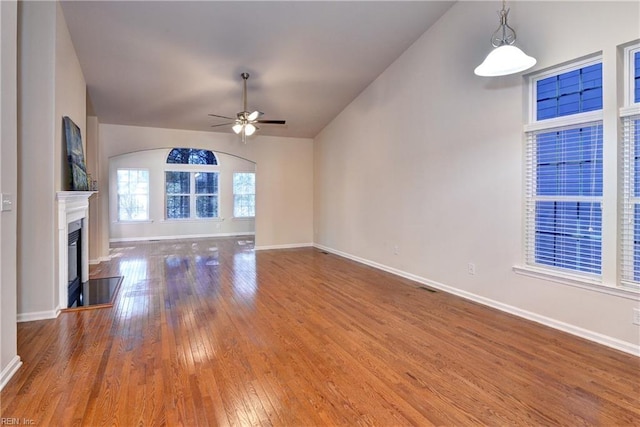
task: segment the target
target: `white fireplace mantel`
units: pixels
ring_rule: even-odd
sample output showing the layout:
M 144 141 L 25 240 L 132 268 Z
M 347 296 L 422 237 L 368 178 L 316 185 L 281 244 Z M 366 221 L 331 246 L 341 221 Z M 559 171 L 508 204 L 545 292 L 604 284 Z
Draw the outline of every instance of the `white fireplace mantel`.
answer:
M 68 300 L 68 228 L 69 224 L 75 221 L 82 220 L 81 237 L 81 252 L 82 262 L 81 279 L 82 283 L 88 281 L 89 277 L 88 230 L 89 198 L 97 192 L 89 191 L 62 191 L 56 193 L 57 204 L 58 208 L 58 256 L 59 262 L 58 266 L 59 276 L 59 309 L 67 308 Z

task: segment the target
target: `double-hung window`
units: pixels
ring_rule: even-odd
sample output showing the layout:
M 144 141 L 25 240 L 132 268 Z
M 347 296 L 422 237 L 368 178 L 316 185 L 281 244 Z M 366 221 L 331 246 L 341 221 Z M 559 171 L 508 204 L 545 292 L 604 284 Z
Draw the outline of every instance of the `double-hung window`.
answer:
M 550 71 L 530 77 L 530 122 L 525 128 L 526 134 L 525 258 L 528 265 L 549 270 L 599 278 L 602 272 L 602 216 L 603 170 L 602 79 L 602 61 L 597 58 Z
M 622 157 L 622 214 L 620 230 L 621 256 L 620 262 L 621 286 L 632 289 L 640 290 L 640 44 L 625 48 L 625 105 L 620 111 L 622 123 L 622 139 L 621 143 Z
M 188 165 L 190 166 L 172 166 L 172 170 L 165 170 L 165 184 L 166 216 L 167 220 L 182 219 L 203 219 L 219 217 L 219 172 L 210 169 L 218 165 L 215 155 L 209 150 L 182 148 L 174 148 L 167 157 L 167 164 Z
M 255 173 L 249 172 L 233 173 L 234 216 L 235 218 L 250 218 L 255 217 Z
M 116 174 L 117 184 L 117 213 L 118 221 L 145 221 L 149 220 L 149 171 L 146 169 L 118 169 Z

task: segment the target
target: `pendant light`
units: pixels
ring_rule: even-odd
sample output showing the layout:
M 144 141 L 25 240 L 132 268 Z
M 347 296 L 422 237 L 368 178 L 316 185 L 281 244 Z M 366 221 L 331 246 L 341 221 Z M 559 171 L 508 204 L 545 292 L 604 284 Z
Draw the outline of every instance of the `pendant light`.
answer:
M 479 76 L 483 76 L 487 77 L 507 75 L 517 73 L 528 69 L 532 67 L 536 64 L 536 59 L 527 55 L 521 50 L 514 45 L 516 38 L 515 30 L 507 24 L 507 18 L 510 9 L 506 9 L 506 1 L 502 1 L 502 10 L 498 11 L 500 19 L 500 24 L 498 28 L 492 35 L 491 42 L 494 48 L 480 65 L 474 69 L 474 73 Z

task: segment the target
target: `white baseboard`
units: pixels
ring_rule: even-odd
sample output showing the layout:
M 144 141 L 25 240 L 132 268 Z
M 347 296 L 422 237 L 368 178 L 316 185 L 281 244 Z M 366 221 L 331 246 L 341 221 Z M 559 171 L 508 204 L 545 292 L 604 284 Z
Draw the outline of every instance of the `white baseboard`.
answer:
M 60 308 L 55 310 L 46 311 L 23 313 L 17 313 L 17 323 L 32 321 L 41 320 L 53 319 L 57 318 L 60 312 Z
M 19 356 L 15 355 L 8 365 L 0 372 L 0 392 L 18 370 L 22 366 L 22 362 Z
M 204 234 L 182 235 L 158 236 L 144 237 L 114 238 L 109 240 L 110 243 L 128 242 L 143 241 L 166 240 L 188 239 L 193 238 L 207 238 L 224 237 L 247 236 L 254 236 L 256 232 L 237 232 L 233 233 L 226 233 Z
M 391 267 L 331 248 L 318 244 L 313 244 L 316 248 L 393 274 L 460 297 L 521 317 L 588 340 L 640 357 L 640 346 L 573 325 L 569 324 L 497 301 L 455 288 Z
M 257 246 L 253 249 L 258 250 L 265 250 L 284 249 L 303 248 L 308 247 L 312 247 L 315 245 L 312 243 L 294 243 L 296 244 L 291 244 L 271 245 Z
M 105 256 L 107 257 L 102 257 L 95 259 L 93 259 L 89 260 L 89 264 L 92 265 L 96 265 L 101 263 L 102 262 L 106 262 L 111 260 L 111 257 L 109 256 Z

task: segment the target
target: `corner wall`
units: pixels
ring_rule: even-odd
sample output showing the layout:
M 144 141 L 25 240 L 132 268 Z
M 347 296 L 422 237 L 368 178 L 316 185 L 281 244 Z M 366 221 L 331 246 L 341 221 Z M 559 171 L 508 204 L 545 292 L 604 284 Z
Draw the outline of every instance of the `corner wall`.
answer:
M 19 118 L 19 142 L 18 165 L 19 176 L 18 269 L 18 321 L 24 321 L 55 317 L 60 309 L 58 291 L 56 191 L 65 190 L 66 150 L 63 143 L 62 117 L 67 114 L 80 128 L 85 137 L 86 92 L 85 83 L 59 3 L 55 2 L 19 2 L 19 74 L 18 97 L 20 101 Z
M 512 267 L 522 262 L 524 108 L 527 102 L 524 78 L 520 75 L 491 78 L 476 77 L 472 71 L 491 49 L 488 39 L 496 26 L 497 2 L 458 2 L 316 137 L 314 143 L 314 241 L 323 248 L 414 278 L 454 293 L 638 354 L 640 330 L 631 323 L 632 308 L 638 306 L 638 301 L 515 274 Z M 518 45 L 538 59 L 538 70 L 601 51 L 608 61 L 616 56 L 616 46 L 640 37 L 639 5 L 635 2 L 511 2 L 510 22 L 518 33 Z M 616 73 L 606 70 L 604 84 L 614 90 Z M 468 274 L 468 263 L 475 263 L 476 275 Z M 609 155 L 615 156 L 616 140 L 612 140 Z
M 12 210 L 0 212 L 0 391 L 22 364 L 17 352 L 17 316 L 16 307 L 17 303 L 16 254 L 17 218 L 17 101 L 17 2 L 4 1 L 0 3 L 0 91 L 2 95 L 0 107 L 0 193 L 12 196 Z

